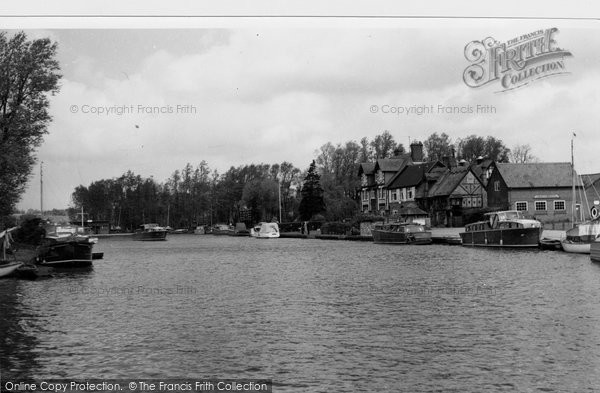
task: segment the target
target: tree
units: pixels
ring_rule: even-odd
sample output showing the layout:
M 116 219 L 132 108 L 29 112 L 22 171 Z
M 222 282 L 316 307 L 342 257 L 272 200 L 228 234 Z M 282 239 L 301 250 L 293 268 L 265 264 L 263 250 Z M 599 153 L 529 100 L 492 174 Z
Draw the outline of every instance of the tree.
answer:
M 445 133 L 441 133 L 439 136 L 437 133 L 433 133 L 425 140 L 423 144 L 425 149 L 428 161 L 434 161 L 439 160 L 441 161 L 444 156 L 450 156 L 454 147 L 449 136 Z
M 6 33 L 0 33 L 0 196 L 0 216 L 4 217 L 11 213 L 24 190 L 35 162 L 34 151 L 41 144 L 43 135 L 47 133 L 47 128 L 51 120 L 48 110 L 49 105 L 48 94 L 53 95 L 59 90 L 58 82 L 61 77 L 58 73 L 60 69 L 56 56 L 57 44 L 46 38 L 29 41 L 24 33 L 20 32 L 9 39 Z
M 301 192 L 302 199 L 299 208 L 300 218 L 303 220 L 309 220 L 314 215 L 324 212 L 326 208 L 323 196 L 323 190 L 320 184 L 320 175 L 317 173 L 315 160 L 313 160 L 310 166 L 302 187 Z
M 523 145 L 517 145 L 513 147 L 510 151 L 509 156 L 509 161 L 513 163 L 527 163 L 538 162 L 539 160 L 538 158 L 531 154 L 532 147 L 528 144 Z
M 471 162 L 476 160 L 479 156 L 486 157 L 486 140 L 482 137 L 474 135 L 471 135 L 459 141 L 458 146 L 458 156 L 467 161 Z
M 378 135 L 370 142 L 370 146 L 372 149 L 373 155 L 375 159 L 386 158 L 393 156 L 396 149 L 404 150 L 403 146 L 400 144 L 397 145 L 392 135 L 386 129 L 382 134 Z
M 490 136 L 487 136 L 485 143 L 485 153 L 484 157 L 491 159 L 498 162 L 506 163 L 509 159 L 510 149 L 507 148 L 501 140 Z
M 499 162 L 508 162 L 510 150 L 504 145 L 502 141 L 491 136 L 483 137 L 475 135 L 471 135 L 459 141 L 458 146 L 458 156 L 467 161 L 472 162 L 476 160 L 479 156 Z

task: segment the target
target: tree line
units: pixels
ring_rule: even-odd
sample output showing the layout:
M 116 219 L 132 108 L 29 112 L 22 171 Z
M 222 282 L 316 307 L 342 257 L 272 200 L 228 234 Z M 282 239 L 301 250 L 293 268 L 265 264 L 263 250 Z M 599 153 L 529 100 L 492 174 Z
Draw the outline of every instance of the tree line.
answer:
M 117 178 L 94 181 L 88 186 L 79 185 L 72 194 L 73 205 L 71 216 L 83 209 L 87 219 L 108 221 L 124 230 L 131 230 L 143 223 L 154 222 L 175 228 L 189 228 L 198 225 L 208 225 L 220 223 L 271 221 L 279 218 L 280 200 L 282 219 L 291 219 L 299 203 L 294 192 L 300 181 L 300 170 L 288 162 L 277 164 L 254 164 L 232 167 L 223 174 L 211 169 L 204 160 L 195 167 L 188 163 L 182 170 L 177 170 L 164 182 L 158 182 L 152 177 L 145 178 L 130 171 Z

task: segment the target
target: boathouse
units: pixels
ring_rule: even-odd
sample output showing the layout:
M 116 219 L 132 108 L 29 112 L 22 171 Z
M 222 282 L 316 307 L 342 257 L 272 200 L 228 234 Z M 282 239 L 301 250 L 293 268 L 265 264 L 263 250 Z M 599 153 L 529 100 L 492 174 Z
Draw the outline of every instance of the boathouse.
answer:
M 529 217 L 535 218 L 544 224 L 546 229 L 566 229 L 571 227 L 572 190 L 573 180 L 571 164 L 567 162 L 559 162 L 555 163 L 492 163 L 492 172 L 487 186 L 488 202 L 489 207 L 501 210 L 517 210 Z M 585 215 L 582 210 L 581 197 L 577 196 L 575 203 L 578 220 L 584 219 Z M 576 194 L 581 195 L 582 186 L 576 186 Z

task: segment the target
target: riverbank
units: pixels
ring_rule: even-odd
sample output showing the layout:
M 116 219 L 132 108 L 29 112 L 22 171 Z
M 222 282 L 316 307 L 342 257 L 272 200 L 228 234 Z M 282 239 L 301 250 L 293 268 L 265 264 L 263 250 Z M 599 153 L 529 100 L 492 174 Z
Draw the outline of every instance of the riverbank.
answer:
M 311 233 L 308 235 L 297 232 L 285 232 L 280 234 L 280 238 L 295 238 L 329 240 L 369 241 L 373 240 L 372 236 L 350 235 L 337 235 L 329 234 Z M 431 228 L 433 244 L 443 244 L 456 245 L 461 244 L 460 232 L 464 232 L 464 227 L 458 227 L 454 228 Z M 566 236 L 566 232 L 561 230 L 544 230 L 542 233 L 541 238 L 556 240 L 563 240 Z

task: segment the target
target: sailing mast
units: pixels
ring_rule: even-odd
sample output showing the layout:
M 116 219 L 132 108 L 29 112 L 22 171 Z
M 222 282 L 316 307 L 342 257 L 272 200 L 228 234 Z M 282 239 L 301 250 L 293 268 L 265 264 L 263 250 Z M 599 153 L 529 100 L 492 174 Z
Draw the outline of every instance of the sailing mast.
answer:
M 43 218 L 43 211 L 44 213 L 43 206 L 43 161 L 41 161 L 40 166 L 40 217 Z
M 571 144 L 571 164 L 572 186 L 572 227 L 575 227 L 576 211 L 576 200 L 575 181 L 574 160 L 573 145 L 573 141 L 576 136 L 575 132 L 572 133 Z
M 282 214 L 281 195 L 281 183 L 279 179 L 278 180 L 278 198 L 279 216 L 279 222 L 281 225 L 282 221 Z

